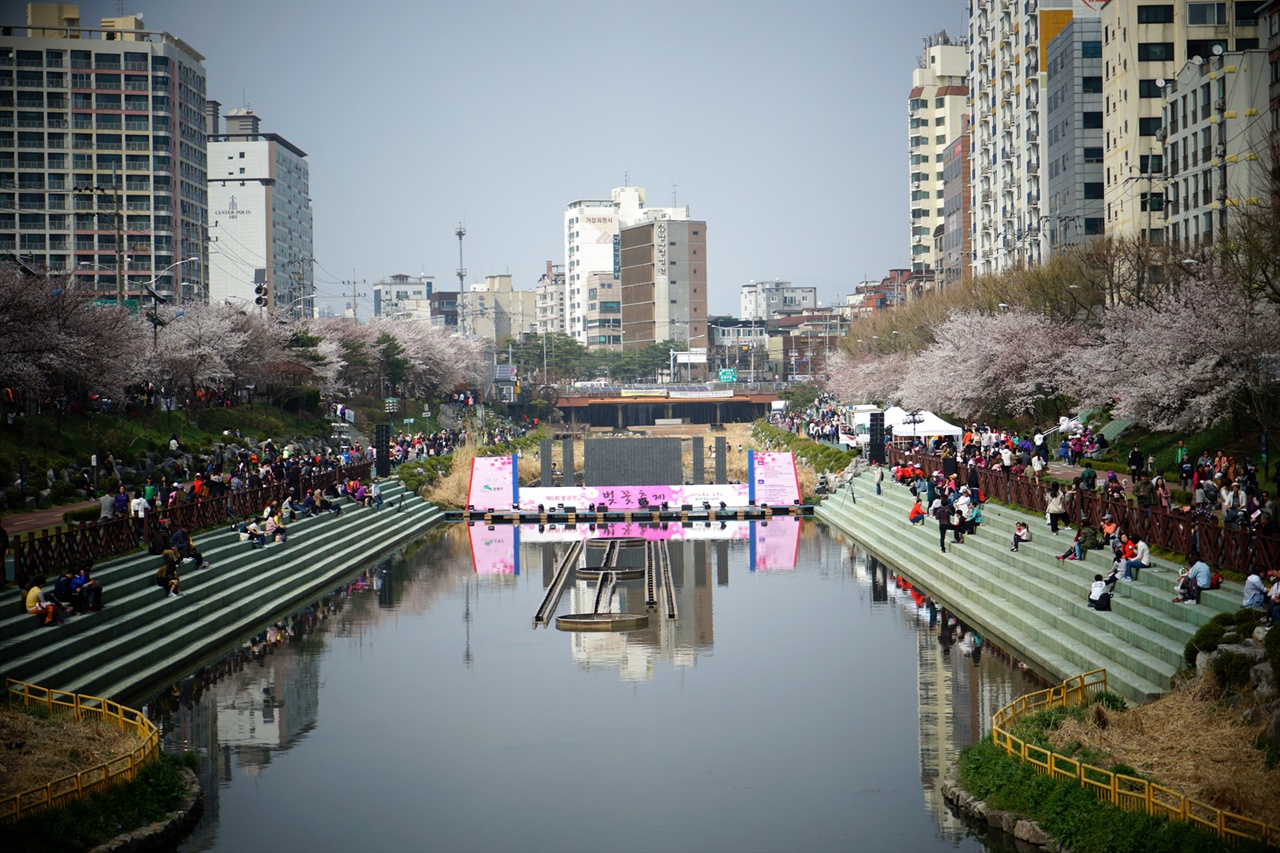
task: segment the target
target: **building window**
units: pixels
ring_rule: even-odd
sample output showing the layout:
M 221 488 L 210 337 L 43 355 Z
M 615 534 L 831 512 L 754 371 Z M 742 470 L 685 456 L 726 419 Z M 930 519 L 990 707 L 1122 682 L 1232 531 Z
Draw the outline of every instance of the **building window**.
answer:
M 1091 236 L 1104 234 L 1105 229 L 1103 217 L 1086 217 L 1084 221 L 1084 230 L 1086 235 Z
M 1104 198 L 1104 188 L 1102 182 L 1086 182 L 1084 185 L 1084 198 L 1087 200 L 1100 200 Z
M 1104 154 L 1102 147 L 1087 147 L 1083 149 L 1083 158 L 1085 163 L 1103 163 Z
M 1082 58 L 1102 58 L 1102 45 L 1100 41 L 1081 41 L 1081 54 Z
M 1235 26 L 1253 27 L 1258 25 L 1258 8 L 1264 4 L 1258 0 L 1237 0 L 1234 6 L 1235 10 Z M 1237 50 L 1245 49 L 1237 43 Z
M 1162 117 L 1141 117 L 1139 120 L 1139 130 L 1140 136 L 1155 136 L 1162 125 Z
M 1187 26 L 1222 25 L 1228 25 L 1226 2 L 1191 2 L 1186 5 Z
M 1152 42 L 1150 43 L 1139 43 L 1138 48 L 1138 61 L 1172 61 L 1174 57 L 1173 42 Z
M 1137 23 L 1142 24 L 1174 23 L 1174 9 L 1173 4 L 1155 4 L 1139 6 L 1137 12 Z
M 1082 114 L 1082 126 L 1086 129 L 1103 129 L 1103 115 L 1101 111 L 1087 111 Z
M 1087 76 L 1082 78 L 1082 93 L 1102 93 L 1103 89 L 1101 76 Z
M 1140 98 L 1157 98 L 1161 97 L 1161 90 L 1156 81 L 1152 79 L 1143 79 L 1139 81 L 1139 94 Z
M 1160 175 L 1163 171 L 1163 155 L 1141 155 L 1139 173 L 1146 174 L 1151 173 Z

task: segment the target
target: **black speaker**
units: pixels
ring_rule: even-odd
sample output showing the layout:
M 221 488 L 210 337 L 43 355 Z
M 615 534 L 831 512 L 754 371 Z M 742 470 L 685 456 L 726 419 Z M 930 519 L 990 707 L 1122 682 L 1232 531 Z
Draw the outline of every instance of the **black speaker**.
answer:
M 390 456 L 391 428 L 389 424 L 375 424 L 375 473 L 379 478 L 389 476 L 391 471 Z
M 869 460 L 883 465 L 886 462 L 884 416 L 883 412 L 877 411 L 870 414 L 869 431 L 869 439 L 867 455 Z

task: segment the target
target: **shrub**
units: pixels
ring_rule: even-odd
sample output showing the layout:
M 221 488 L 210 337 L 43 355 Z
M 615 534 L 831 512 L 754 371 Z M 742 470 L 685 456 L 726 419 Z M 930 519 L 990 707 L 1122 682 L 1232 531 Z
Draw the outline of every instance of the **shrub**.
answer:
M 1237 690 L 1249 682 L 1251 669 L 1254 663 L 1253 658 L 1249 655 L 1228 651 L 1223 651 L 1211 662 L 1211 668 L 1220 687 L 1231 690 Z
M 87 522 L 99 520 L 100 515 L 100 508 L 96 506 L 63 512 L 63 521 L 68 524 L 74 524 L 80 522 Z
M 1198 652 L 1203 651 L 1209 652 L 1215 650 L 1221 642 L 1226 627 L 1215 618 L 1202 626 L 1188 642 L 1184 651 L 1184 657 L 1188 666 L 1194 666 Z

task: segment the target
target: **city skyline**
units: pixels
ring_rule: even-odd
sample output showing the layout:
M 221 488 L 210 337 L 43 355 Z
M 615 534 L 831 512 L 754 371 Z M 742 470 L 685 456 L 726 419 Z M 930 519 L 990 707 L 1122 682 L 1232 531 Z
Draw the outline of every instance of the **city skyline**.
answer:
M 859 280 L 911 264 L 903 244 L 906 137 L 900 116 L 922 36 L 943 28 L 964 32 L 965 4 L 957 0 L 888 3 L 608 4 L 583 15 L 581 5 L 561 3 L 398 3 L 332 4 L 168 3 L 140 0 L 124 5 L 124 14 L 142 12 L 146 28 L 174 33 L 206 57 L 208 98 L 264 115 L 264 130 L 281 134 L 308 152 L 314 213 L 317 302 L 340 310 L 358 280 L 361 316 L 371 316 L 370 285 L 393 274 L 432 275 L 441 290 L 457 289 L 458 222 L 467 228 L 463 249 L 468 284 L 511 273 L 518 289 L 532 290 L 548 261 L 563 263 L 562 215 L 568 201 L 602 196 L 624 184 L 647 187 L 651 206 L 688 205 L 693 218 L 708 222 L 710 311 L 734 313 L 741 284 L 777 277 L 817 288 L 824 306 L 851 292 Z M 120 13 L 118 2 L 80 2 L 82 27 Z M 861 31 L 875 36 L 851 47 L 848 36 Z

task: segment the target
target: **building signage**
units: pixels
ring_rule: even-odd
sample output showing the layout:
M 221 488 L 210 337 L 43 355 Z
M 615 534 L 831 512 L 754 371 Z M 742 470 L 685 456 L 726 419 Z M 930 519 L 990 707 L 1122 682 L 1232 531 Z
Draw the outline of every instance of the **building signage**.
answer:
M 613 276 L 614 280 L 620 280 L 620 235 L 613 235 Z
M 231 195 L 226 208 L 222 210 L 217 210 L 213 212 L 215 216 L 228 219 L 236 219 L 241 215 L 248 215 L 252 212 L 239 207 L 235 195 Z
M 667 272 L 667 229 L 665 221 L 658 221 L 655 225 L 655 245 L 654 252 L 655 280 L 660 281 L 666 278 Z

